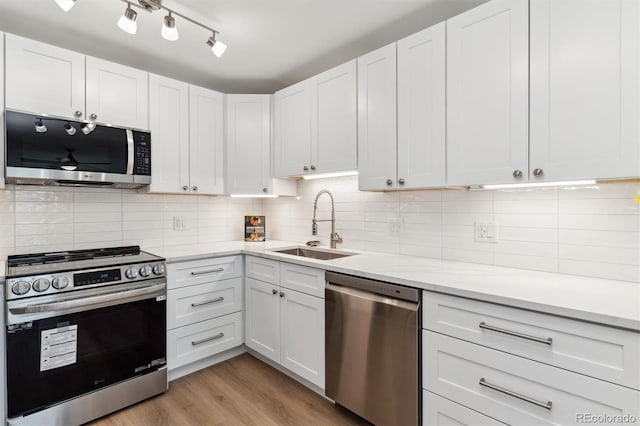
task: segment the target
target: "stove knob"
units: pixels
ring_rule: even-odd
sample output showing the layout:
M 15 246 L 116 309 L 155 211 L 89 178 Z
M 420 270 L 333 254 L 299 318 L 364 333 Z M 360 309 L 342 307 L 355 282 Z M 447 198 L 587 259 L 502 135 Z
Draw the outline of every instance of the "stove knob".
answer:
M 16 282 L 12 285 L 12 292 L 16 295 L 23 295 L 30 291 L 31 285 L 28 281 L 21 280 Z
M 139 272 L 142 277 L 147 277 L 151 274 L 152 270 L 151 266 L 147 265 L 146 265 L 142 267 L 141 267 Z
M 40 278 L 33 283 L 32 286 L 33 289 L 38 292 L 43 292 L 49 289 L 50 287 L 50 282 L 48 279 L 44 278 Z
M 134 279 L 138 277 L 138 269 L 134 267 L 130 268 L 125 272 L 126 277 L 130 279 Z
M 162 264 L 158 264 L 153 267 L 153 273 L 156 275 L 161 275 L 165 273 L 165 266 Z
M 54 278 L 52 282 L 52 286 L 56 289 L 63 289 L 67 287 L 69 283 L 69 279 L 70 278 L 62 276 L 64 277 L 58 277 Z

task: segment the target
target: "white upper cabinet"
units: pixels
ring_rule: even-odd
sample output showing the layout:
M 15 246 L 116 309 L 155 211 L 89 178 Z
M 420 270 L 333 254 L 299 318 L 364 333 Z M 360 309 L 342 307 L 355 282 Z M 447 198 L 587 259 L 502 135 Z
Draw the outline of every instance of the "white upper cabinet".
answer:
M 274 98 L 275 111 L 274 122 L 274 176 L 281 177 L 304 174 L 309 168 L 311 141 L 311 134 L 310 89 L 308 81 L 303 81 L 275 93 Z
M 282 90 L 274 94 L 274 176 L 283 177 L 309 174 L 352 170 L 357 167 L 357 104 L 356 61 L 353 60 Z
M 211 194 L 224 194 L 223 175 L 223 146 L 224 142 L 223 119 L 224 95 L 219 92 L 191 85 L 189 89 L 190 133 L 190 162 L 190 191 L 194 193 Z
M 79 53 L 9 34 L 6 34 L 6 108 L 21 110 L 40 114 L 44 113 L 57 116 L 79 119 L 87 119 L 85 112 L 85 56 Z
M 528 180 L 528 52 L 529 16 L 528 0 L 494 0 L 447 20 L 447 185 L 467 185 L 497 183 L 514 183 Z
M 445 186 L 445 179 L 446 123 L 445 119 L 446 109 L 445 89 L 446 81 L 446 30 L 443 22 L 397 42 L 397 168 L 397 175 L 400 188 L 419 188 Z
M 358 58 L 358 148 L 359 190 L 391 189 L 397 188 L 396 171 L 397 142 L 396 125 L 396 44 L 393 43 Z
M 151 74 L 149 78 L 149 105 L 150 127 L 152 134 L 152 182 L 149 189 L 152 192 L 161 192 L 172 193 L 188 192 L 189 186 L 189 84 L 164 77 Z
M 47 114 L 79 120 L 87 120 L 140 129 L 148 129 L 148 73 L 143 71 L 95 58 L 90 57 L 71 51 L 13 35 L 6 35 L 6 107 L 41 114 Z
M 319 173 L 352 170 L 357 169 L 357 60 L 353 60 L 316 76 L 310 79 L 311 93 L 311 148 L 310 171 Z
M 148 112 L 148 73 L 137 69 L 87 56 L 86 61 L 86 118 L 104 123 L 140 129 L 149 129 Z
M 264 195 L 295 195 L 297 188 L 295 181 L 275 179 L 271 179 L 271 111 L 272 95 L 257 95 L 239 94 L 237 95 L 226 95 L 226 112 L 225 163 L 225 185 L 227 194 Z
M 590 178 L 622 178 L 640 176 L 640 71 L 639 67 L 640 41 L 639 33 L 640 3 L 636 0 L 531 0 L 531 152 L 530 156 L 531 180 L 560 180 Z

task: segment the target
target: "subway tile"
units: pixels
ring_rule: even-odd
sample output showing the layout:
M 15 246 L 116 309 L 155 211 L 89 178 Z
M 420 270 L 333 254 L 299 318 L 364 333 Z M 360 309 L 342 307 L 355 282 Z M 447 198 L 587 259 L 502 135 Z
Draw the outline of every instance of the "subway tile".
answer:
M 640 247 L 640 240 L 638 232 L 608 231 L 578 230 L 567 230 L 561 229 L 559 232 L 559 244 L 584 245 L 606 247 L 617 247 L 636 248 Z
M 640 247 L 633 248 L 613 247 L 591 246 L 577 245 L 561 244 L 559 247 L 559 258 L 580 261 L 589 261 L 609 263 L 613 264 L 636 265 L 640 265 Z
M 512 254 L 524 257 L 530 256 L 533 257 L 547 257 L 557 259 L 558 255 L 558 244 L 554 242 L 552 243 L 524 241 L 510 241 L 500 240 L 498 243 L 494 244 L 494 249 L 496 253 L 507 254 Z
M 73 191 L 64 191 L 33 190 L 29 191 L 15 191 L 15 201 L 20 202 L 36 202 L 40 203 L 49 202 L 73 202 Z
M 609 199 L 607 198 L 633 199 L 636 195 L 640 194 L 640 182 L 629 182 L 627 183 L 608 183 L 587 186 L 583 187 L 563 188 L 559 188 L 559 198 L 562 200 L 577 199 Z
M 557 200 L 558 196 L 558 189 L 554 187 L 546 187 L 541 188 L 531 188 L 513 189 L 493 190 L 494 200 L 501 201 L 526 201 L 549 200 Z
M 638 282 L 640 282 L 640 268 L 636 265 L 625 265 L 588 261 L 590 262 L 565 259 L 559 259 L 559 272 L 561 273 L 610 279 Z
M 90 223 L 88 224 L 99 222 L 111 222 L 122 221 L 123 217 L 123 213 L 118 210 L 117 211 L 107 212 L 94 211 L 82 212 L 75 212 L 74 214 L 73 221 L 76 223 Z
M 558 201 L 555 199 L 527 200 L 507 200 L 495 199 L 493 205 L 494 213 L 507 214 L 558 214 Z
M 519 241 L 534 242 L 557 243 L 558 239 L 558 230 L 545 228 L 532 228 L 510 227 L 498 227 L 498 241 Z
M 558 228 L 558 216 L 553 214 L 494 214 L 492 220 L 496 222 L 499 228 L 506 227 L 539 228 Z
M 560 214 L 558 217 L 558 228 L 565 229 L 599 230 L 602 231 L 623 231 L 640 232 L 640 214 L 636 215 L 631 214 L 625 215 L 615 215 L 615 216 L 603 214 Z
M 20 224 L 15 225 L 15 234 L 17 237 L 28 236 L 32 236 L 56 234 L 66 234 L 73 235 L 74 225 L 70 223 L 54 224 L 46 223 L 48 224 L 37 224 L 32 223 L 28 224 Z
M 559 214 L 593 214 L 616 215 L 636 215 L 640 214 L 640 203 L 635 202 L 633 198 L 626 199 L 585 199 L 559 200 Z

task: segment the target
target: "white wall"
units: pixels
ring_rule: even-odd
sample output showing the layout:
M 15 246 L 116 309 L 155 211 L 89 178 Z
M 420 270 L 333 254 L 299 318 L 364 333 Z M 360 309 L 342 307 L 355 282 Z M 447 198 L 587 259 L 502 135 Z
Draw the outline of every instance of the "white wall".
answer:
M 0 190 L 0 259 L 15 253 L 32 253 L 42 251 L 139 244 L 149 250 L 166 246 L 236 240 L 243 240 L 243 216 L 248 213 L 261 214 L 262 204 L 260 200 L 234 199 L 223 197 L 180 195 L 159 195 L 139 194 L 132 190 L 98 189 L 7 185 L 6 190 Z M 173 216 L 185 216 L 187 225 L 187 230 L 177 231 L 173 229 Z
M 298 183 L 298 198 L 265 200 L 268 238 L 298 241 L 320 239 L 324 245 L 329 243 L 330 223 L 319 223 L 319 237 L 311 236 L 314 195 L 321 189 L 331 189 L 336 202 L 337 229 L 344 239 L 342 247 L 383 252 L 405 254 L 470 262 L 640 282 L 640 203 L 634 199 L 640 192 L 640 183 L 617 183 L 578 188 L 555 188 L 509 191 L 436 190 L 383 193 L 357 192 L 357 176 L 318 181 L 302 181 Z M 474 242 L 473 221 L 497 221 L 499 229 L 499 242 L 495 244 Z M 328 197 L 324 196 L 319 200 L 318 218 L 330 218 Z M 400 221 L 401 232 L 391 232 L 389 221 Z

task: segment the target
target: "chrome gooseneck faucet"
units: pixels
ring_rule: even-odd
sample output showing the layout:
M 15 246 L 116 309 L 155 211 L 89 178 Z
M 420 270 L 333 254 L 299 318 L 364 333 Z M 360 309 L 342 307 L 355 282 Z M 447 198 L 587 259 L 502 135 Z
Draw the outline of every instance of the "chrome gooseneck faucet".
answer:
M 312 235 L 317 236 L 317 222 L 331 221 L 330 248 L 336 248 L 338 243 L 342 243 L 343 241 L 342 237 L 336 232 L 335 227 L 335 210 L 334 199 L 331 193 L 327 190 L 322 190 L 318 192 L 315 198 L 314 205 L 314 212 L 312 224 Z M 330 197 L 331 201 L 331 219 L 327 219 L 319 220 L 316 219 L 317 205 L 318 199 L 322 194 L 326 194 Z

